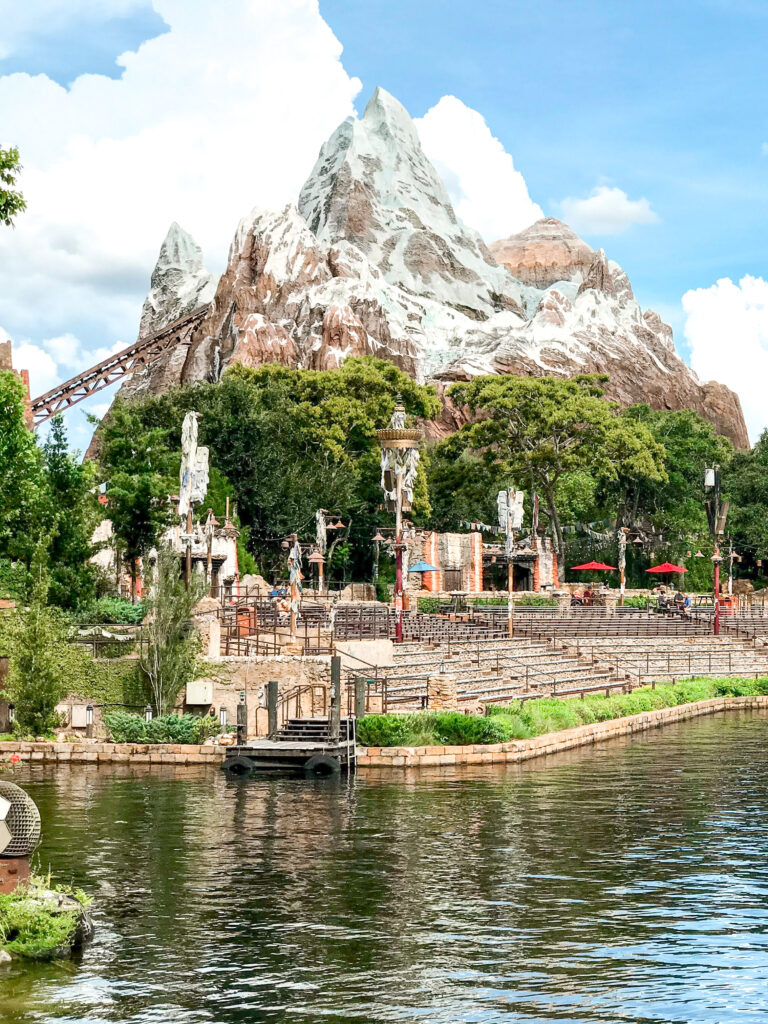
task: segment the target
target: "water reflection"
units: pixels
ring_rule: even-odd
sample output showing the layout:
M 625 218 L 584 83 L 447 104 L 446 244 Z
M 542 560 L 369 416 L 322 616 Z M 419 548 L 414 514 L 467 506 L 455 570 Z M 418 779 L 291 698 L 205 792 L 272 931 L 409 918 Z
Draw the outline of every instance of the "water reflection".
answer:
M 23 779 L 40 805 L 46 827 L 39 865 L 90 890 L 96 897 L 97 939 L 78 964 L 66 962 L 7 972 L 0 981 L 0 1020 L 5 1024 L 45 1021 L 88 1022 L 339 1022 L 654 1021 L 768 1021 L 763 981 L 768 963 L 766 717 L 746 715 L 698 720 L 645 737 L 514 768 L 435 769 L 427 773 L 376 773 L 350 780 L 232 779 L 210 769 L 30 769 Z

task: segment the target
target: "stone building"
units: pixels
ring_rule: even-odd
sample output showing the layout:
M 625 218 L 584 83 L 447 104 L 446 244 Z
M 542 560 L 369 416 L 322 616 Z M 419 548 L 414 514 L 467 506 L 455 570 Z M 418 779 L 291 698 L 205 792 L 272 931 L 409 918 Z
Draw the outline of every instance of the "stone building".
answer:
M 508 560 L 503 544 L 483 544 L 482 532 L 456 533 L 439 533 L 432 531 L 416 531 L 406 536 L 408 566 L 422 560 L 435 567 L 439 571 L 420 574 L 408 574 L 408 589 L 424 589 L 433 593 L 458 592 L 474 594 L 508 590 Z M 557 588 L 559 584 L 557 556 L 548 537 L 537 536 L 518 543 L 511 557 L 514 590 L 538 592 Z
M 238 532 L 230 521 L 214 525 L 210 555 L 211 571 L 210 594 L 222 594 L 226 599 L 238 593 L 239 573 L 237 546 Z M 129 567 L 118 563 L 117 553 L 113 543 L 112 521 L 104 519 L 95 530 L 91 540 L 99 547 L 91 559 L 109 576 L 115 578 L 120 595 L 130 598 L 131 586 Z M 209 555 L 205 520 L 194 523 L 192 550 L 192 568 L 194 573 L 206 575 Z M 163 541 L 179 553 L 181 574 L 186 554 L 181 535 L 181 521 L 165 530 Z M 137 597 L 142 597 L 144 590 L 144 566 L 140 566 L 140 575 L 137 581 Z M 150 563 L 154 561 L 156 551 L 151 551 L 149 557 Z
M 20 379 L 24 387 L 25 395 L 26 412 L 25 417 L 27 425 L 30 429 L 33 429 L 33 419 L 31 409 L 31 405 L 29 375 L 29 371 L 25 369 L 19 370 L 14 369 L 12 359 L 12 341 L 0 331 L 0 371 L 11 371 Z

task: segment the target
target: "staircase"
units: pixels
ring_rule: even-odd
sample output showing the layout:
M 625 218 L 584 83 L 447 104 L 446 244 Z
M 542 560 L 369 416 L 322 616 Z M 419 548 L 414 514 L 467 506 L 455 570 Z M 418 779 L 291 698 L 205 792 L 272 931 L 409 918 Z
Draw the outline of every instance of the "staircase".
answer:
M 328 718 L 291 718 L 283 725 L 272 738 L 273 742 L 282 743 L 309 743 L 328 746 L 335 745 L 335 741 L 331 741 Z M 340 722 L 340 728 L 339 743 L 346 742 L 354 738 L 354 728 L 352 720 L 343 717 Z

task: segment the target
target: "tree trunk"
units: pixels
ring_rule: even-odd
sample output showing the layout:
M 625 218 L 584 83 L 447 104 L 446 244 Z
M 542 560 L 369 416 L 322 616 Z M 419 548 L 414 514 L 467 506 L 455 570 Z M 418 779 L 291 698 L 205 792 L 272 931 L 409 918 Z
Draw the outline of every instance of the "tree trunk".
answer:
M 131 603 L 135 605 L 136 599 L 136 589 L 137 567 L 137 558 L 133 557 L 131 561 L 131 567 L 130 571 L 131 579 Z
M 553 542 L 557 555 L 560 556 L 564 553 L 565 548 L 562 531 L 554 500 L 554 491 L 546 490 L 545 495 L 553 538 Z

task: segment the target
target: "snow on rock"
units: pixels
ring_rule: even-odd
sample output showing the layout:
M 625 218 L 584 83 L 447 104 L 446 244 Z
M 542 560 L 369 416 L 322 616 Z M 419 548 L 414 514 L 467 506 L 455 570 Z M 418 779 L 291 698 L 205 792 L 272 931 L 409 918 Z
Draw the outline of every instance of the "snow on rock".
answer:
M 377 88 L 360 119 L 348 118 L 324 145 L 296 205 L 273 211 L 256 208 L 237 225 L 226 269 L 213 290 L 196 244 L 174 224 L 163 246 L 142 317 L 142 326 L 169 321 L 207 300 L 211 305 L 188 345 L 178 346 L 136 379 L 140 387 L 162 392 L 175 383 L 215 379 L 233 362 L 255 367 L 269 361 L 309 369 L 333 368 L 350 355 L 371 355 L 389 359 L 416 378 L 436 380 L 442 392 L 450 381 L 495 373 L 534 375 L 598 372 L 608 374 L 607 396 L 624 405 L 643 401 L 656 408 L 694 408 L 741 447 L 748 441 L 738 397 L 720 384 L 702 384 L 676 354 L 671 330 L 654 311 L 642 312 L 625 272 L 602 251 L 594 251 L 561 221 L 546 217 L 517 234 L 486 247 L 479 234 L 458 220 L 439 176 L 422 151 L 416 131 L 405 109 L 385 91 Z M 454 429 L 462 416 L 447 403 L 440 431 Z
M 520 309 L 521 286 L 505 269 L 497 265 L 479 234 L 458 220 L 441 179 L 424 154 L 414 124 L 404 107 L 386 91 L 377 87 L 365 109 L 362 119 L 347 118 L 322 147 L 318 159 L 299 196 L 299 208 L 317 239 L 330 245 L 344 239 L 354 244 L 380 270 L 388 282 L 412 294 L 443 303 L 480 320 L 501 309 Z
M 140 324 L 140 336 L 151 334 L 210 301 L 215 290 L 215 278 L 205 268 L 202 251 L 191 236 L 173 221 L 162 244 L 157 262 L 151 276 L 151 289 L 143 305 Z

